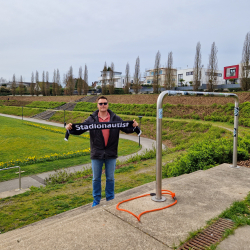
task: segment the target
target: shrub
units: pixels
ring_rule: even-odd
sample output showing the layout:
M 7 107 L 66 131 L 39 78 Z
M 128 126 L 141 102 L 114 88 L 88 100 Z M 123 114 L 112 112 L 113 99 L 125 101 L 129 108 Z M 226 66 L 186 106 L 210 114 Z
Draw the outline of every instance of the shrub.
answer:
M 199 170 L 204 170 L 213 166 L 217 164 L 221 164 L 227 162 L 231 162 L 233 153 L 233 146 L 232 139 L 221 138 L 219 139 L 202 141 L 191 146 L 186 154 L 175 161 L 164 166 L 163 167 L 163 177 L 167 177 L 178 176 L 183 174 L 187 174 Z M 238 150 L 238 160 L 245 160 L 249 158 L 250 140 L 249 138 L 240 139 Z

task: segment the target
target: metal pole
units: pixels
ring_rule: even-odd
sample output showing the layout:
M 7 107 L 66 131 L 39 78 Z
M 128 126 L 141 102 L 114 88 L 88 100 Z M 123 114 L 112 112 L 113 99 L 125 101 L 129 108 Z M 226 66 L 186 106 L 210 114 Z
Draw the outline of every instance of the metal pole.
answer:
M 162 103 L 164 98 L 166 94 L 171 95 L 176 95 L 178 94 L 183 95 L 214 96 L 227 97 L 231 97 L 235 98 L 234 121 L 234 132 L 233 137 L 234 135 L 233 150 L 233 165 L 230 167 L 236 168 L 240 168 L 238 167 L 237 166 L 237 152 L 238 130 L 238 125 L 239 107 L 239 103 L 238 96 L 235 94 L 224 93 L 208 92 L 181 91 L 164 91 L 158 96 L 157 103 L 157 113 L 156 136 L 156 195 L 152 197 L 153 202 L 154 201 L 164 201 L 167 199 L 166 198 L 162 196 L 162 124 L 163 112 Z
M 238 134 L 238 125 L 239 109 L 239 101 L 237 95 L 235 98 L 234 119 L 234 130 L 233 134 L 234 138 L 233 143 L 233 165 L 231 167 L 235 168 L 239 168 L 239 166 L 237 166 L 237 150 Z
M 64 111 L 64 128 L 66 124 L 65 123 L 65 108 Z
M 163 91 L 159 96 L 157 100 L 157 115 L 156 134 L 156 196 L 153 196 L 152 199 L 154 201 L 161 202 L 159 201 L 164 201 L 167 199 L 163 196 L 162 195 L 162 121 L 163 113 L 162 104 L 164 96 L 169 92 L 167 91 Z
M 21 170 L 20 166 L 18 166 L 19 168 L 19 190 L 21 190 Z

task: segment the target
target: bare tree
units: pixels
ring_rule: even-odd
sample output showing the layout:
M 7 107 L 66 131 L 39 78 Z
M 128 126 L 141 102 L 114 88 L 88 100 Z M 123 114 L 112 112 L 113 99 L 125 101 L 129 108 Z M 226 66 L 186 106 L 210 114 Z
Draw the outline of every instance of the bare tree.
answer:
M 217 52 L 218 52 L 217 48 L 215 44 L 215 42 L 214 41 L 211 47 L 211 52 L 209 56 L 209 62 L 207 72 L 206 71 L 207 77 L 207 87 L 208 91 L 213 91 L 214 89 L 214 87 L 217 83 L 217 73 L 218 67 Z
M 241 80 L 241 88 L 246 91 L 250 89 L 250 33 L 249 31 L 246 35 L 243 47 L 242 55 L 241 68 L 241 76 L 240 74 Z
M 12 95 L 15 96 L 16 94 L 16 87 L 17 89 L 16 84 L 16 79 L 15 74 L 13 74 L 11 88 Z
M 196 47 L 196 51 L 194 63 L 193 72 L 193 89 L 194 91 L 198 91 L 198 89 L 201 84 L 202 71 L 201 58 L 201 46 L 200 42 L 198 42 Z
M 45 71 L 43 71 L 42 75 L 41 90 L 42 95 L 45 96 L 46 95 L 45 80 Z
M 129 94 L 129 90 L 130 84 L 129 80 L 130 76 L 130 72 L 129 72 L 130 70 L 129 63 L 126 64 L 125 75 L 125 79 L 124 92 L 125 94 Z
M 59 69 L 57 69 L 56 74 L 56 82 L 55 91 L 57 96 L 61 94 L 61 89 L 60 78 L 60 74 Z
M 87 95 L 89 87 L 88 86 L 88 71 L 87 66 L 85 63 L 84 74 L 83 89 L 84 96 L 85 95 Z
M 32 71 L 31 77 L 30 92 L 31 95 L 34 96 L 35 90 L 35 82 L 33 81 L 35 81 L 34 77 L 34 73 Z
M 38 71 L 36 71 L 35 82 L 36 80 L 35 89 L 35 95 L 37 95 L 38 96 L 40 91 L 39 80 L 39 75 Z
M 7 83 L 7 80 L 2 77 L 0 77 L 0 83 L 3 84 Z
M 24 93 L 24 88 L 22 75 L 20 76 L 19 87 L 19 94 L 22 96 Z
M 112 61 L 109 73 L 110 82 L 109 85 L 109 94 L 114 94 L 114 88 L 115 90 L 114 85 L 114 64 Z
M 106 80 L 107 82 L 107 65 L 105 61 L 104 67 L 102 73 L 102 94 L 106 95 L 107 93 Z
M 52 95 L 55 96 L 56 94 L 56 71 L 55 68 L 53 74 L 52 89 Z
M 158 51 L 155 58 L 154 74 L 153 81 L 153 92 L 155 93 L 159 93 L 159 89 L 161 84 L 160 73 L 160 63 L 161 55 L 159 51 Z
M 82 95 L 83 86 L 82 71 L 82 66 L 80 66 L 79 70 L 79 74 L 77 82 L 77 87 L 78 95 Z
M 50 90 L 49 77 L 49 73 L 47 70 L 46 75 L 46 95 L 49 96 L 50 94 Z
M 173 72 L 173 55 L 172 51 L 168 53 L 168 58 L 167 65 L 165 69 L 165 74 L 164 85 L 165 89 L 170 89 L 174 87 L 175 83 Z
M 73 95 L 75 87 L 75 85 L 73 77 L 73 69 L 71 65 L 70 68 L 67 74 L 66 75 L 66 79 L 65 77 L 67 91 L 68 95 Z
M 133 88 L 135 93 L 138 94 L 139 91 L 141 87 L 140 84 L 140 77 L 141 79 L 140 70 L 140 62 L 139 55 L 136 60 L 135 66 L 134 81 Z

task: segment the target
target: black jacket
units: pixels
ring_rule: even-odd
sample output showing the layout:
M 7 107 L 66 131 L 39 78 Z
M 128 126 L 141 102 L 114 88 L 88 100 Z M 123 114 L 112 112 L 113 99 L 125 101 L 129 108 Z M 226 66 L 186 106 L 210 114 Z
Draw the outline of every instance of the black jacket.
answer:
M 106 147 L 105 145 L 104 138 L 102 132 L 102 130 L 90 130 L 90 141 L 91 155 L 91 159 L 108 159 L 117 158 L 117 152 L 119 137 L 120 130 L 121 130 L 126 133 L 132 133 L 134 132 L 133 128 L 121 128 L 119 129 L 110 129 L 110 132 L 108 142 Z M 84 121 L 90 123 L 96 122 L 99 122 L 98 115 L 99 109 L 94 112 Z M 110 110 L 108 108 L 108 111 L 110 115 L 110 121 L 123 121 L 122 119 Z

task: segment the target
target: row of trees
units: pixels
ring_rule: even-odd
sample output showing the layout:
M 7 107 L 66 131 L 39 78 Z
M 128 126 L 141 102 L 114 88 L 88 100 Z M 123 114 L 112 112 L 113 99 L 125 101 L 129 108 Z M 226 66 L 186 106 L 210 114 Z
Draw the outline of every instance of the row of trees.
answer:
M 250 33 L 249 31 L 246 35 L 245 40 L 243 46 L 242 54 L 242 58 L 240 66 L 240 79 L 241 89 L 245 91 L 249 90 L 250 88 Z M 214 41 L 211 47 L 211 51 L 209 57 L 209 61 L 207 71 L 206 80 L 207 84 L 207 88 L 209 91 L 213 91 L 215 86 L 217 83 L 217 75 L 218 65 L 217 54 L 218 50 L 215 44 L 215 42 Z M 202 76 L 201 53 L 201 46 L 200 42 L 198 42 L 196 48 L 196 52 L 194 64 L 193 79 L 193 88 L 196 92 L 197 91 L 199 86 L 200 86 Z
M 16 95 L 18 89 L 18 94 L 22 95 L 28 92 L 33 96 L 41 94 L 44 96 L 52 95 L 54 96 L 64 94 L 69 95 L 73 95 L 74 90 L 77 89 L 79 95 L 86 95 L 88 91 L 88 72 L 87 67 L 85 64 L 84 75 L 83 77 L 82 72 L 82 67 L 79 68 L 79 74 L 78 78 L 74 78 L 73 73 L 73 69 L 71 65 L 68 72 L 64 76 L 63 83 L 65 86 L 64 90 L 61 84 L 60 75 L 59 69 L 55 69 L 53 73 L 53 77 L 52 82 L 49 82 L 49 72 L 43 71 L 42 76 L 42 81 L 39 81 L 39 72 L 32 72 L 31 76 L 31 80 L 29 89 L 24 85 L 22 75 L 18 81 L 14 73 L 13 75 L 12 82 L 10 88 L 12 95 Z
M 88 86 L 88 71 L 87 66 L 86 64 L 84 70 L 84 74 L 83 76 L 82 69 L 82 65 L 79 69 L 79 71 L 78 78 L 74 78 L 73 73 L 73 69 L 71 65 L 66 75 L 64 75 L 65 93 L 67 95 L 73 95 L 74 90 L 77 89 L 78 95 L 82 95 L 82 94 L 86 95 L 88 91 L 89 87 Z
M 173 67 L 173 55 L 172 51 L 168 53 L 168 58 L 166 67 L 161 67 L 160 61 L 162 56 L 158 50 L 155 57 L 155 63 L 153 71 L 153 93 L 159 93 L 162 86 L 166 89 L 172 89 L 175 85 L 176 79 L 176 75 L 175 70 Z M 208 91 L 214 91 L 215 87 L 218 82 L 218 61 L 217 56 L 218 50 L 214 41 L 211 46 L 211 50 L 209 56 L 209 60 L 208 65 L 206 71 L 205 81 L 207 86 Z M 250 90 L 250 32 L 248 32 L 245 39 L 242 54 L 241 68 L 240 72 L 241 72 L 240 78 L 242 90 Z M 189 82 L 192 84 L 194 92 L 195 90 L 196 92 L 201 84 L 202 74 L 202 70 L 203 66 L 202 64 L 201 45 L 199 41 L 196 46 L 196 50 L 193 69 L 193 81 Z M 111 67 L 107 67 L 106 61 L 102 73 L 102 93 L 106 94 L 108 90 L 111 95 L 114 91 L 114 62 L 111 63 Z M 138 56 L 136 60 L 132 87 L 137 94 L 141 88 L 140 60 Z M 130 74 L 129 72 L 130 68 L 128 62 L 125 71 L 125 78 L 124 91 L 126 94 L 129 93 L 130 83 Z M 181 81 L 185 81 L 183 78 Z M 109 84 L 107 88 L 107 83 Z
M 140 60 L 139 56 L 137 56 L 135 64 L 135 68 L 133 78 L 133 84 L 131 84 L 130 69 L 129 63 L 126 64 L 125 72 L 124 85 L 124 93 L 128 95 L 130 87 L 132 87 L 132 88 L 136 94 L 140 92 L 142 81 L 141 82 L 140 64 Z M 102 72 L 102 80 L 101 78 L 102 86 L 102 94 L 107 94 L 109 91 L 109 95 L 114 93 L 115 80 L 114 75 L 114 63 L 112 62 L 110 67 L 107 66 L 106 61 Z M 173 64 L 173 56 L 171 51 L 168 55 L 168 61 L 166 69 L 166 75 L 164 85 L 166 89 L 170 89 L 174 86 L 173 71 L 172 72 Z M 153 87 L 155 93 L 159 93 L 161 85 L 160 82 L 160 61 L 161 55 L 159 51 L 158 51 L 156 55 L 154 73 Z M 108 82 L 108 87 L 107 85 Z

